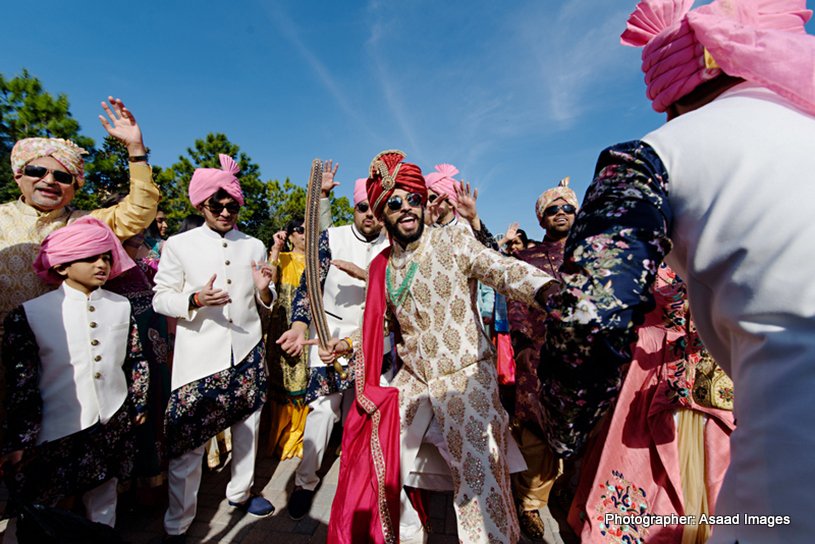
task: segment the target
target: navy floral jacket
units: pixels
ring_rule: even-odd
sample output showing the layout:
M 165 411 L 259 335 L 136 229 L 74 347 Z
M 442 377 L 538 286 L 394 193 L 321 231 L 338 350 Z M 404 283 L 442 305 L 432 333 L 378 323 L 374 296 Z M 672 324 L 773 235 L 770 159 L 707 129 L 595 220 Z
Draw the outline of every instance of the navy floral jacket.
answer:
M 543 344 L 538 372 L 541 383 L 541 400 L 544 431 L 553 450 L 564 457 L 578 451 L 597 422 L 614 403 L 622 385 L 624 365 L 631 360 L 631 345 L 637 338 L 634 329 L 655 306 L 652 289 L 659 266 L 672 246 L 669 236 L 673 216 L 668 204 L 668 177 L 664 166 L 654 150 L 641 140 L 612 146 L 601 153 L 594 176 L 566 244 L 560 291 L 549 300 L 546 340 Z

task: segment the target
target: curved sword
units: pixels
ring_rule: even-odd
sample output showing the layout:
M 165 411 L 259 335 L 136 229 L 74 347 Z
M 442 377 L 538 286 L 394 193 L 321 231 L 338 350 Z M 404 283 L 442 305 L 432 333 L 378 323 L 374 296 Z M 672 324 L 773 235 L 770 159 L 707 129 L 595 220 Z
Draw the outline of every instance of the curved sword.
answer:
M 322 291 L 320 284 L 318 248 L 319 244 L 319 211 L 320 195 L 323 167 L 321 159 L 315 159 L 312 163 L 306 198 L 305 215 L 305 265 L 306 282 L 312 320 L 315 327 L 321 348 L 325 350 L 331 337 L 324 308 Z M 336 357 L 333 364 L 335 370 L 341 379 L 346 379 L 347 375 Z

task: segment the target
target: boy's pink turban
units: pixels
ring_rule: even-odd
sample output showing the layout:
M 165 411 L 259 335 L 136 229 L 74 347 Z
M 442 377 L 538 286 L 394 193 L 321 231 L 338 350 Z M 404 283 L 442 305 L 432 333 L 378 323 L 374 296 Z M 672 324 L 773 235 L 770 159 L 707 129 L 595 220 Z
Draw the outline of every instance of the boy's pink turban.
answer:
M 694 0 L 642 0 L 630 17 L 620 41 L 625 45 L 644 47 L 642 58 L 648 97 L 653 101 L 653 110 L 663 112 L 674 102 L 691 92 L 700 84 L 723 73 L 759 84 L 789 99 L 807 112 L 815 114 L 815 37 L 806 34 L 804 26 L 811 16 L 804 0 L 718 0 L 690 12 Z
M 239 181 L 236 176 L 241 171 L 238 165 L 230 156 L 219 154 L 221 169 L 211 168 L 199 168 L 194 171 L 189 187 L 189 197 L 193 206 L 197 206 L 205 201 L 220 189 L 222 189 L 243 206 L 244 200 Z
M 47 283 L 60 283 L 64 278 L 51 269 L 55 266 L 106 253 L 111 252 L 113 260 L 109 280 L 136 265 L 134 261 L 128 256 L 119 240 L 107 224 L 91 216 L 84 216 L 65 227 L 57 229 L 47 236 L 42 243 L 38 256 L 33 266 L 38 275 Z

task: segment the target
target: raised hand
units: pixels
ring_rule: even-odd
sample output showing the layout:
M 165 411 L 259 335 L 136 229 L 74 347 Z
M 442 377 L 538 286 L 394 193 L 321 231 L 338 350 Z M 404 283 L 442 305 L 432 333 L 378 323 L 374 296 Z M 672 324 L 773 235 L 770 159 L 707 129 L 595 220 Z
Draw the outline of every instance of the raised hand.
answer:
M 333 171 L 332 168 L 332 159 L 327 161 L 323 161 L 323 171 L 321 185 L 321 198 L 329 198 L 330 192 L 337 186 L 341 184 L 333 180 L 338 169 L 338 163 L 333 165 Z
M 268 262 L 251 260 L 251 268 L 253 280 L 257 288 L 261 293 L 269 288 L 269 286 L 272 280 L 272 272 L 271 267 Z
M 461 180 L 459 184 L 454 185 L 457 196 L 458 202 L 450 201 L 461 217 L 470 222 L 477 218 L 477 210 L 476 203 L 478 192 L 477 188 L 471 193 L 470 184 Z
M 127 148 L 130 156 L 141 156 L 146 155 L 146 149 L 144 145 L 141 130 L 131 111 L 126 108 L 121 100 L 113 97 L 109 95 L 108 99 L 110 106 L 105 102 L 101 103 L 104 110 L 107 115 L 106 119 L 102 114 L 99 117 L 103 126 L 109 134 L 124 144 Z
M 286 230 L 282 230 L 277 232 L 273 235 L 273 242 L 272 249 L 277 250 L 278 254 L 283 248 L 285 244 L 287 237 Z
M 197 300 L 202 307 L 211 306 L 223 306 L 227 304 L 229 300 L 229 296 L 228 292 L 218 289 L 214 289 L 213 285 L 216 278 L 216 274 L 213 275 L 203 289 L 198 292 Z
M 434 202 L 428 204 L 425 211 L 425 223 L 427 226 L 434 225 L 441 215 L 441 211 L 440 208 L 442 203 L 448 200 L 447 194 L 440 194 Z
M 515 222 L 508 225 L 507 231 L 505 237 L 508 240 L 512 240 L 517 237 L 519 228 L 519 222 Z

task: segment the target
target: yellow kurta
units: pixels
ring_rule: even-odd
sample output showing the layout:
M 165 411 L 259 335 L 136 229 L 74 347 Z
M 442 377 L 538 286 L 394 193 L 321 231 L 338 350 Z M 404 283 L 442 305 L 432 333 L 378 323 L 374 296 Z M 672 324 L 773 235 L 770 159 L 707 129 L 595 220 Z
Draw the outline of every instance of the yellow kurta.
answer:
M 499 400 L 494 347 L 481 324 L 477 304 L 478 280 L 507 296 L 534 305 L 536 292 L 552 280 L 551 276 L 528 264 L 485 248 L 463 226 L 428 230 L 420 240 L 403 249 L 397 245 L 393 247 L 389 264 L 388 306 L 398 322 L 403 341 L 397 348 L 404 365 L 391 385 L 400 388 L 401 445 L 402 482 L 412 468 L 424 435 L 435 415 L 450 454 L 449 462 L 455 489 L 454 503 L 460 542 L 517 542 L 520 533 L 514 508 L 506 457 L 509 437 L 509 419 Z M 406 281 L 413 263 L 417 263 L 412 281 Z
M 298 357 L 290 357 L 275 343 L 281 334 L 289 328 L 292 310 L 291 305 L 295 291 L 300 284 L 301 277 L 305 268 L 305 255 L 293 252 L 279 254 L 279 268 L 278 306 L 274 309 L 267 337 L 267 359 L 269 370 L 270 403 L 269 403 L 271 428 L 267 448 L 267 456 L 277 456 L 283 459 L 302 457 L 303 435 L 308 408 L 303 401 L 308 380 L 307 349 Z

